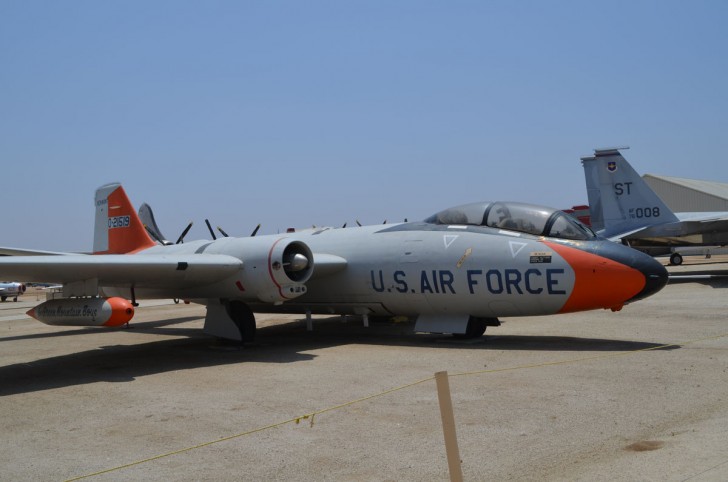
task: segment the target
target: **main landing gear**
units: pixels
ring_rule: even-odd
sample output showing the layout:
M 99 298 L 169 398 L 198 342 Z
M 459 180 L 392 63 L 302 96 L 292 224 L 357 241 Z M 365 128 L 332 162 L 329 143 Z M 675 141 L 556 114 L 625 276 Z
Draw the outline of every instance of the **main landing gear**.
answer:
M 468 321 L 465 333 L 457 334 L 453 334 L 454 338 L 465 339 L 473 339 L 481 337 L 485 333 L 487 326 L 500 326 L 500 321 L 496 318 L 480 318 L 471 316 Z
M 683 260 L 683 256 L 676 252 L 671 254 L 670 259 L 670 264 L 678 266 L 682 264 Z
M 254 314 L 250 308 L 244 303 L 240 301 L 230 301 L 228 308 L 228 312 L 231 319 L 232 319 L 240 333 L 241 339 L 241 343 L 251 343 L 255 340 L 256 326 Z

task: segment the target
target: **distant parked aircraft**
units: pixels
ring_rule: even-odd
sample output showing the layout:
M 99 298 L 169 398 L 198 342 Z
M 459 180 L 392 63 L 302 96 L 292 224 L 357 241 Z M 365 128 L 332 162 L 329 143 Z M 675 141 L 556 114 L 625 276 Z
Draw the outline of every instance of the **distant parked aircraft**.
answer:
M 18 296 L 22 295 L 26 290 L 25 284 L 17 282 L 0 282 L 0 301 L 5 302 L 9 298 L 13 298 L 13 301 L 18 302 Z
M 682 257 L 676 249 L 689 246 L 723 246 L 728 244 L 728 212 L 697 212 L 673 213 L 624 158 L 620 152 L 624 148 L 596 149 L 594 156 L 582 158 L 591 213 L 591 226 L 598 234 L 623 243 L 654 256 L 671 253 L 670 262 L 677 265 L 682 264 Z

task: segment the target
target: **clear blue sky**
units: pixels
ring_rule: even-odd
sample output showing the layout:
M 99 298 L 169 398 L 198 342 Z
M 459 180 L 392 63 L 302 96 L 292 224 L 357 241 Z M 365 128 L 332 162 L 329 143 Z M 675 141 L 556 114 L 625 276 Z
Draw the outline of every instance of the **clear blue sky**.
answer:
M 580 159 L 597 147 L 630 145 L 626 155 L 639 172 L 728 182 L 728 1 L 328 1 L 0 1 L 0 245 L 55 250 L 90 250 L 92 242 L 93 193 L 101 184 L 120 180 L 135 204 L 151 203 L 164 234 L 173 239 L 191 219 L 196 223 L 188 239 L 207 237 L 204 217 L 232 234 L 247 235 L 258 222 L 264 223 L 261 233 L 274 233 L 287 227 L 419 219 L 448 206 L 479 200 L 519 200 L 564 208 L 587 201 Z

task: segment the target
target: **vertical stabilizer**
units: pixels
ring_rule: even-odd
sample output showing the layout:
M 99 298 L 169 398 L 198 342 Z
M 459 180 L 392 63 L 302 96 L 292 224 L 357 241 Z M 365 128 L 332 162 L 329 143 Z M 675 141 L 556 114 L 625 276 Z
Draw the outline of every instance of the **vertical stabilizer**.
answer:
M 592 228 L 605 236 L 610 237 L 653 225 L 679 221 L 676 216 L 638 174 L 620 153 L 620 147 L 609 149 L 597 149 L 594 156 L 582 158 L 586 181 L 587 191 L 590 208 Z
M 121 254 L 139 251 L 157 245 L 148 234 L 136 213 L 123 188 L 119 183 L 111 183 L 97 189 L 95 199 L 96 214 L 95 219 L 94 244 L 93 249 L 94 254 Z

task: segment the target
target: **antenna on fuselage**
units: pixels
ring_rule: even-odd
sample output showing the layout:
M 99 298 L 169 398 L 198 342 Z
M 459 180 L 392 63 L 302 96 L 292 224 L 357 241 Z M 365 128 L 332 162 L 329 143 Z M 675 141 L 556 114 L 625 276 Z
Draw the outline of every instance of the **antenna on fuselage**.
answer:
M 183 244 L 184 237 L 185 237 L 191 228 L 193 224 L 192 220 L 188 225 L 183 231 L 175 243 L 176 244 Z

